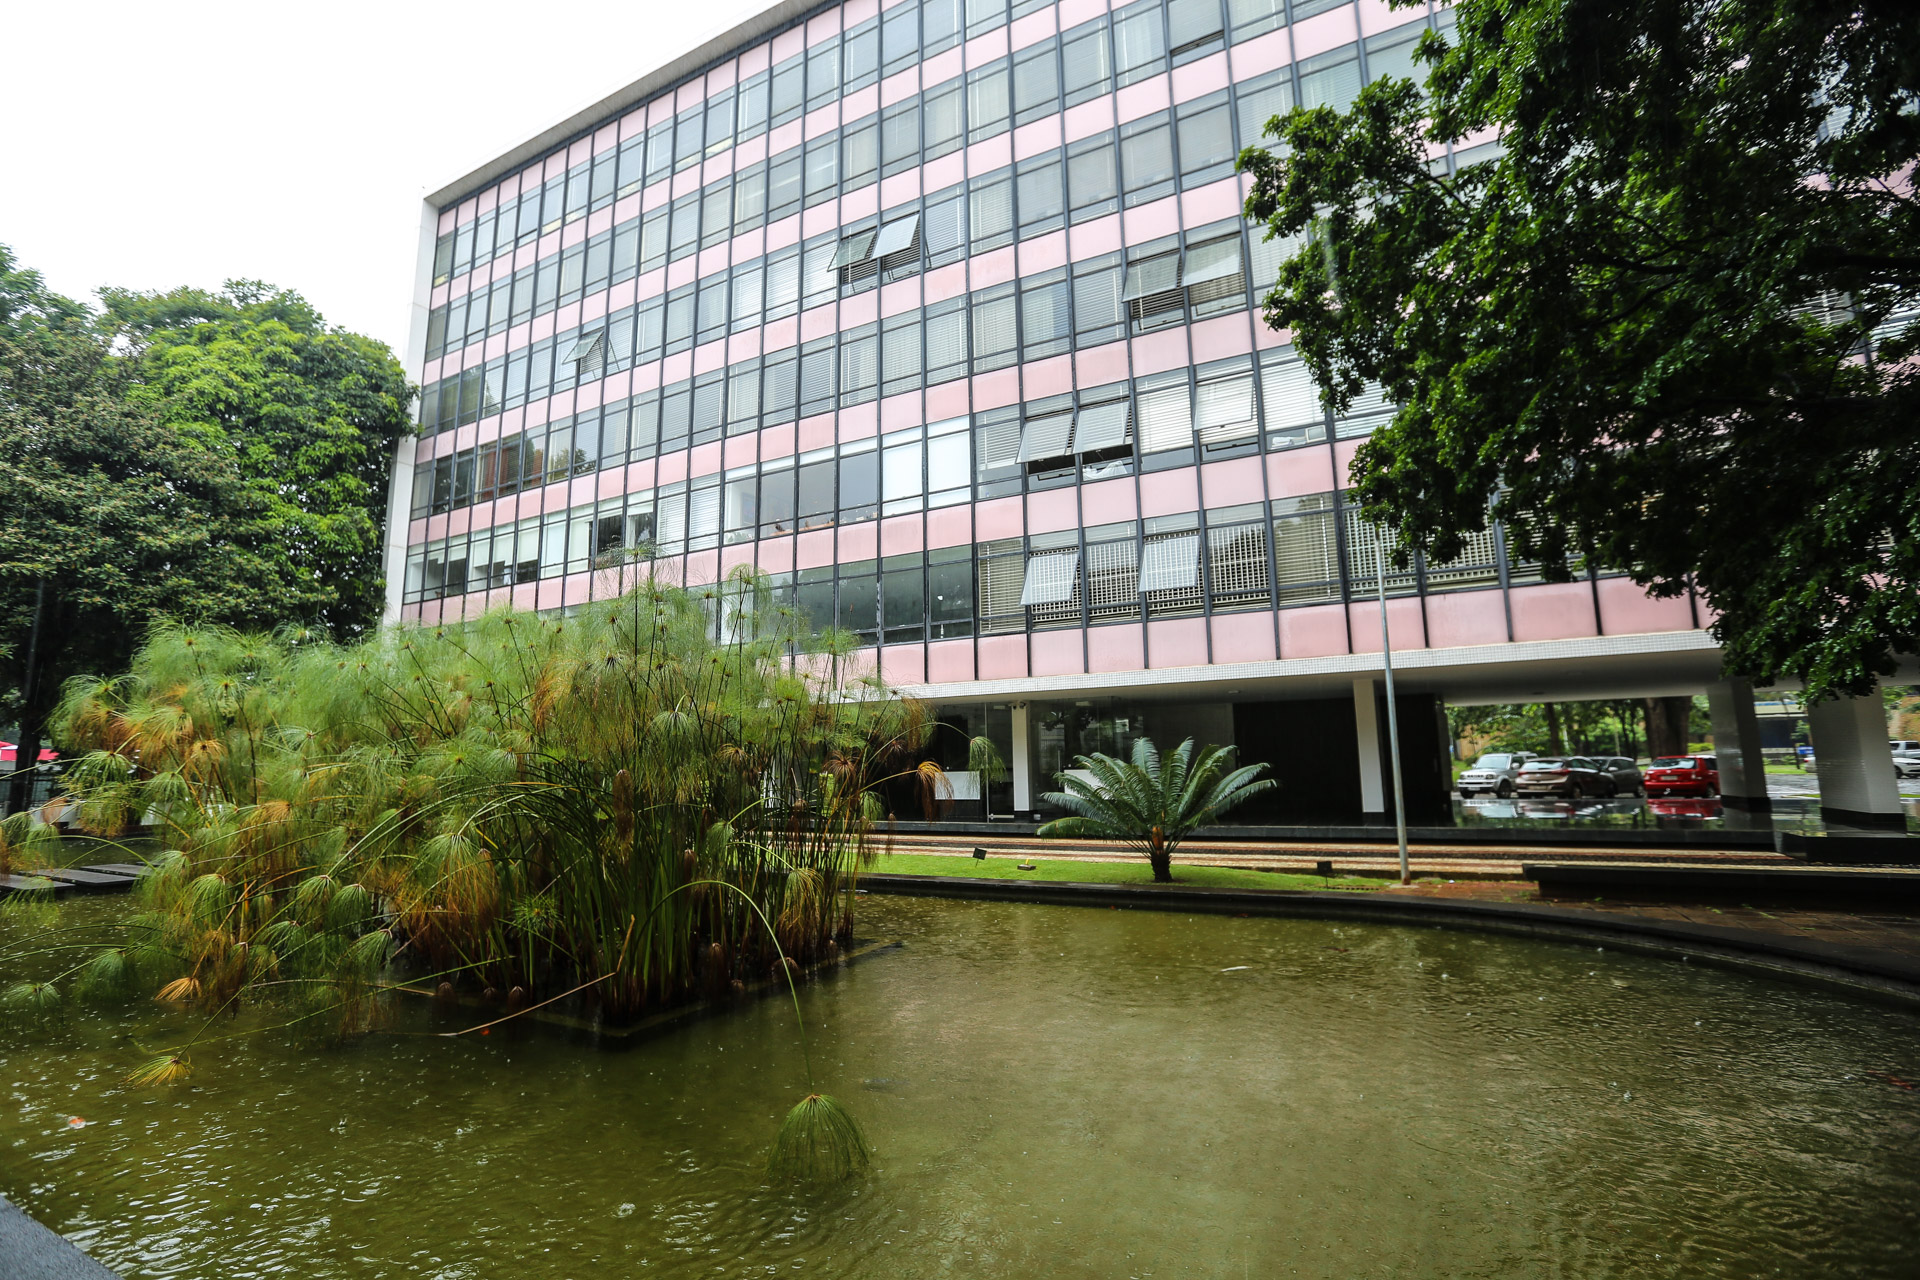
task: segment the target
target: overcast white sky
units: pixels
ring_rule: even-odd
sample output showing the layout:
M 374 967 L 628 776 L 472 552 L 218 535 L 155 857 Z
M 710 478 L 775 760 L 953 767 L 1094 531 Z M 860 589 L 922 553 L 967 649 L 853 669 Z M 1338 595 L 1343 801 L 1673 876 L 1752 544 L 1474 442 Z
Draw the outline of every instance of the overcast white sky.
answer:
M 340 0 L 326 6 L 248 3 L 12 5 L 5 18 L 8 75 L 0 101 L 0 241 L 62 293 L 90 302 L 103 284 L 150 290 L 252 277 L 301 291 L 332 323 L 372 335 L 403 353 L 422 196 L 764 7 L 766 0 L 577 0 L 570 4 Z

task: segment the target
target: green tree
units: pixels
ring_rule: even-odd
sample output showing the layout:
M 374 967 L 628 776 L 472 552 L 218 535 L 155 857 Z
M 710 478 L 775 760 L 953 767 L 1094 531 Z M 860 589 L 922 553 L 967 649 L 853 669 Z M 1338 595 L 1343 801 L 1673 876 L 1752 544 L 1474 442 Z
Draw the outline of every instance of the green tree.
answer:
M 234 532 L 251 524 L 254 500 L 225 457 L 172 427 L 127 395 L 127 368 L 110 355 L 106 338 L 84 329 L 62 328 L 0 336 L 0 541 L 0 716 L 18 725 L 21 765 L 31 765 L 62 680 L 82 672 L 124 669 L 144 629 L 160 615 L 219 617 L 259 614 L 273 601 L 259 589 L 268 571 Z M 16 776 L 6 802 L 14 810 L 26 804 L 25 776 Z
M 1426 94 L 1406 79 L 1369 84 L 1350 111 L 1298 110 L 1274 123 L 1282 153 L 1244 152 L 1254 182 L 1245 210 L 1280 236 L 1306 237 L 1265 299 L 1266 321 L 1291 336 L 1337 408 L 1371 382 L 1382 385 L 1403 408 L 1359 450 L 1351 474 L 1368 516 L 1397 528 L 1401 544 L 1446 560 L 1493 514 L 1506 522 L 1520 557 L 1543 559 L 1554 577 L 1592 566 L 1623 570 L 1658 596 L 1696 587 L 1712 606 L 1728 669 L 1762 683 L 1799 676 L 1813 694 L 1862 693 L 1920 643 L 1920 409 L 1920 323 L 1909 312 L 1920 283 L 1920 201 L 1907 177 L 1920 153 L 1920 18 L 1891 0 L 1662 0 L 1630 7 L 1590 0 L 1460 0 L 1456 37 L 1425 36 Z M 1434 144 L 1498 133 L 1503 154 L 1450 175 L 1429 156 Z
M 1114 839 L 1139 848 L 1149 860 L 1156 882 L 1171 882 L 1171 854 L 1186 837 L 1247 799 L 1275 787 L 1273 779 L 1260 779 L 1265 763 L 1230 769 L 1234 747 L 1207 746 L 1196 754 L 1192 738 L 1188 738 L 1164 761 L 1149 738 L 1135 741 L 1130 762 L 1102 754 L 1076 757 L 1074 766 L 1093 775 L 1092 781 L 1069 774 L 1059 775 L 1066 792 L 1046 793 L 1043 798 L 1071 814 L 1041 826 L 1040 837 L 1081 837 Z
M 61 681 L 80 672 L 122 672 L 148 629 L 161 618 L 255 628 L 301 625 L 349 638 L 377 621 L 383 600 L 381 536 L 393 445 L 405 430 L 411 389 L 384 345 L 328 326 L 299 295 L 240 282 L 215 295 L 186 289 L 154 296 L 107 290 L 105 316 L 53 292 L 0 245 L 0 523 L 0 720 L 15 722 L 30 765 Z M 0 799 L 16 810 L 27 801 L 26 778 L 16 777 Z
M 384 603 L 383 536 L 393 447 L 412 428 L 408 412 L 413 392 L 397 359 L 378 341 L 329 326 L 302 296 L 252 281 L 231 281 L 220 294 L 184 289 L 157 295 L 105 289 L 106 319 L 131 342 L 139 377 L 131 398 L 153 407 L 161 421 L 228 452 L 259 508 L 247 549 L 261 561 L 276 598 L 265 615 L 221 619 L 254 626 L 294 620 L 345 639 L 376 625 Z

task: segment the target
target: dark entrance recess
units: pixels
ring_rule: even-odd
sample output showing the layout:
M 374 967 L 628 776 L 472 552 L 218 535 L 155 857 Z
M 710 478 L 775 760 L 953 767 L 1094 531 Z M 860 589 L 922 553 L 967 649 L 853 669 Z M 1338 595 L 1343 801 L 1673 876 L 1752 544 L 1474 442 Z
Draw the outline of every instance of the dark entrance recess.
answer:
M 1235 809 L 1228 819 L 1232 825 L 1354 825 L 1381 817 L 1363 814 L 1353 704 L 1350 698 L 1236 703 L 1233 709 L 1239 763 L 1266 762 L 1279 787 Z M 1424 825 L 1452 824 L 1444 714 L 1438 696 L 1404 694 L 1397 699 L 1409 822 Z M 1379 722 L 1382 727 L 1382 775 L 1386 782 L 1387 820 L 1391 820 L 1392 791 L 1385 742 L 1385 700 L 1379 698 Z

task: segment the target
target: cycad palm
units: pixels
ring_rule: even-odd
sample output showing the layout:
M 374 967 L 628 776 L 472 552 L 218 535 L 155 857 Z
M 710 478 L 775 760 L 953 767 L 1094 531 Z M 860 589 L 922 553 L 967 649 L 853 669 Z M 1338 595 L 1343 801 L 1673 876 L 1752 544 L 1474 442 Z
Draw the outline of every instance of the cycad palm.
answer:
M 1184 838 L 1245 800 L 1276 786 L 1273 780 L 1260 778 L 1266 764 L 1230 768 L 1234 747 L 1209 746 L 1196 751 L 1190 737 L 1164 760 L 1150 740 L 1143 738 L 1134 743 L 1131 762 L 1100 754 L 1076 757 L 1075 766 L 1094 776 L 1092 781 L 1063 773 L 1060 778 L 1067 791 L 1044 794 L 1047 801 L 1069 811 L 1070 815 L 1045 824 L 1037 833 L 1043 837 L 1083 837 L 1115 839 L 1139 848 L 1151 862 L 1155 882 L 1171 882 L 1171 854 Z

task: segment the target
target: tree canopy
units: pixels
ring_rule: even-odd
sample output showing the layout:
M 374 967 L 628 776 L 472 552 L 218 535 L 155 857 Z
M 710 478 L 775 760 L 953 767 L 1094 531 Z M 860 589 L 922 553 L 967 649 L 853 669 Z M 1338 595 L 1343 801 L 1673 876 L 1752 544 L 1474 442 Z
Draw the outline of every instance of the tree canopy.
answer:
M 1264 301 L 1267 323 L 1286 330 L 1337 408 L 1378 383 L 1403 407 L 1357 451 L 1351 478 L 1368 516 L 1397 528 L 1400 544 L 1445 560 L 1496 516 L 1519 552 L 1561 578 L 1592 567 L 1625 571 L 1658 596 L 1696 588 L 1711 607 L 1728 670 L 1763 683 L 1799 678 L 1812 694 L 1863 693 L 1920 646 L 1920 376 L 1913 356 L 1920 343 L 1920 209 L 1909 176 L 1920 149 L 1920 15 L 1884 0 L 1668 0 L 1628 7 L 1591 0 L 1460 0 L 1455 34 L 1423 37 L 1427 81 L 1376 80 L 1348 111 L 1300 108 L 1272 124 L 1281 147 L 1242 155 L 1254 178 L 1246 213 L 1299 242 Z M 1498 138 L 1500 155 L 1449 172 L 1440 145 Z
M 258 510 L 248 539 L 271 584 L 267 612 L 218 620 L 255 625 L 294 620 L 346 639 L 376 624 L 383 605 L 382 543 L 393 446 L 410 428 L 411 389 L 397 360 L 382 342 L 333 328 L 299 294 L 238 280 L 217 295 L 187 288 L 160 295 L 104 290 L 105 321 L 132 343 L 139 372 L 129 398 L 152 407 L 161 421 L 191 436 L 215 442 L 228 455 Z
M 188 289 L 158 295 L 105 290 L 103 313 L 59 295 L 0 246 L 0 522 L 0 721 L 18 720 L 22 738 L 32 742 L 62 680 L 74 674 L 123 671 L 144 634 L 160 619 L 257 628 L 304 626 L 346 640 L 377 623 L 383 601 L 382 536 L 392 447 L 408 426 L 409 388 L 399 364 L 381 343 L 330 327 L 299 294 L 236 281 L 216 295 Z M 27 705 L 27 662 L 37 614 L 40 622 L 32 705 Z

